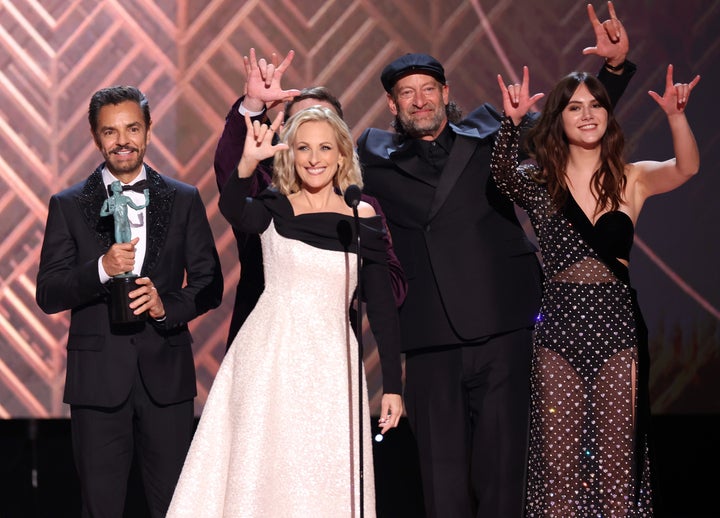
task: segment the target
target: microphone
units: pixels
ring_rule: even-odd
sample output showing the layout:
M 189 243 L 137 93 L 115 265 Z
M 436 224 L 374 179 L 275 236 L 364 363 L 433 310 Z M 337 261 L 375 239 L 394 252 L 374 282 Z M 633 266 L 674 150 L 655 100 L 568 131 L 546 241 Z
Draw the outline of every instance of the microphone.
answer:
M 344 199 L 347 205 L 352 208 L 356 208 L 359 204 L 361 199 L 361 189 L 355 184 L 351 184 L 353 185 L 348 186 L 344 194 Z
M 357 374 L 358 412 L 359 434 L 361 437 L 359 441 L 358 450 L 359 482 L 359 496 L 360 518 L 364 518 L 364 458 L 362 434 L 364 433 L 363 418 L 363 350 L 362 327 L 362 306 L 361 255 L 360 227 L 358 211 L 358 207 L 361 197 L 361 190 L 359 186 L 355 184 L 351 184 L 346 189 L 344 193 L 344 199 L 347 205 L 352 208 L 355 227 L 357 251 L 357 279 L 356 298 L 357 302 L 356 325 L 356 336 L 358 345 L 357 358 Z

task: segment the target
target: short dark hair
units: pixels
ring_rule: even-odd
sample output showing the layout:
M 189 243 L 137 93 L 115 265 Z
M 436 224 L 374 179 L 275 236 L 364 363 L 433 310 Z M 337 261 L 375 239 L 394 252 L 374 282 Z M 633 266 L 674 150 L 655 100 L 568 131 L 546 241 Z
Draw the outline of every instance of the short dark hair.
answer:
M 341 119 L 344 118 L 342 107 L 339 99 L 332 94 L 325 86 L 314 86 L 301 90 L 300 94 L 285 104 L 285 116 L 287 121 L 291 107 L 298 102 L 308 99 L 314 99 L 326 102 L 332 106 Z
M 95 134 L 98 126 L 98 115 L 101 108 L 107 105 L 116 105 L 126 101 L 132 101 L 137 103 L 143 111 L 146 127 L 149 127 L 151 123 L 150 109 L 148 101 L 145 95 L 137 88 L 133 86 L 119 85 L 104 88 L 94 93 L 90 100 L 88 112 L 88 118 L 92 132 Z

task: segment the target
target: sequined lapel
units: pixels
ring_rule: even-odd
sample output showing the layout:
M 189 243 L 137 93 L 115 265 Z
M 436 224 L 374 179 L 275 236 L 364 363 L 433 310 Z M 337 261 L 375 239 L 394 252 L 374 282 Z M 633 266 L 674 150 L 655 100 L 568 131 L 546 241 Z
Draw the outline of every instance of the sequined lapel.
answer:
M 102 169 L 105 165 L 101 163 L 88 178 L 78 197 L 78 202 L 80 211 L 89 227 L 93 231 L 104 250 L 108 250 L 114 241 L 114 222 L 112 216 L 100 217 L 100 212 L 103 204 L 107 197 L 107 193 L 102 176 Z
M 142 276 L 148 275 L 155 271 L 161 250 L 163 249 L 171 222 L 172 207 L 176 191 L 166 183 L 160 174 L 145 164 L 149 189 L 150 202 L 146 210 L 147 222 L 147 246 L 142 269 Z

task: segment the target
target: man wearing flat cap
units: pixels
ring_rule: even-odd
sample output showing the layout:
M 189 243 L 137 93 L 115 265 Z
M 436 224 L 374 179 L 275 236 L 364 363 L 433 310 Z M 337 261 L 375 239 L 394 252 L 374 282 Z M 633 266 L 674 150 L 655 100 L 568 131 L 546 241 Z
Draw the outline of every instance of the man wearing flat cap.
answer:
M 406 367 L 406 410 L 418 447 L 425 511 L 430 518 L 523 517 L 530 384 L 531 334 L 540 303 L 540 270 L 534 248 L 516 217 L 513 204 L 499 192 L 491 178 L 490 159 L 493 138 L 500 125 L 501 114 L 485 103 L 462 119 L 458 108 L 449 98 L 450 90 L 442 64 L 429 54 L 415 53 L 401 56 L 383 68 L 381 80 L 394 121 L 395 133 L 370 127 L 358 139 L 358 151 L 364 173 L 364 192 L 378 199 L 385 212 L 396 252 L 409 281 L 407 296 L 400 312 Z M 599 76 L 615 102 L 620 97 L 636 67 L 625 59 L 628 49 L 627 35 L 619 24 L 603 42 L 597 28 L 606 33 L 591 13 L 599 45 L 591 51 L 606 59 Z
M 399 79 L 412 74 L 424 74 L 435 78 L 441 85 L 445 85 L 446 81 L 443 66 L 434 58 L 426 54 L 416 54 L 408 53 L 392 62 L 386 66 L 381 75 L 381 81 L 386 92 L 391 92 L 393 87 Z

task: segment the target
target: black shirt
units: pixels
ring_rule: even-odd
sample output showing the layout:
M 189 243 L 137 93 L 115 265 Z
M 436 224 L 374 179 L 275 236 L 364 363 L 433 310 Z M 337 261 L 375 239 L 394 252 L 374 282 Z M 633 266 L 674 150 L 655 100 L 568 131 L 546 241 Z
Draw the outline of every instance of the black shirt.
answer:
M 432 167 L 435 172 L 439 174 L 443 169 L 446 164 L 454 142 L 454 134 L 449 125 L 447 123 L 445 127 L 434 141 L 428 141 L 420 139 L 415 139 L 414 144 L 414 150 L 418 156 L 424 162 Z

